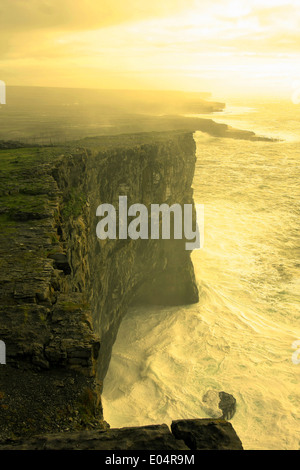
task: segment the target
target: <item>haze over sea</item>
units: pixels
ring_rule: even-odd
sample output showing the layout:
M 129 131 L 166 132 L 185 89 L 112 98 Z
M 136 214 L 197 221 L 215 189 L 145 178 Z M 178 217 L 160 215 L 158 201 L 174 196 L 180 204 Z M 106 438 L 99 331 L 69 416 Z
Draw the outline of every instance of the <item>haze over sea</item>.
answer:
M 132 308 L 121 325 L 104 387 L 103 402 L 105 419 L 114 427 L 165 423 L 170 424 L 173 419 L 212 417 L 212 412 L 201 398 L 209 390 L 223 391 L 233 394 L 237 401 L 237 410 L 231 421 L 242 442 L 245 449 L 300 449 L 300 366 L 292 362 L 292 343 L 300 338 L 299 286 L 300 246 L 299 242 L 300 216 L 299 199 L 300 107 L 288 102 L 255 102 L 248 103 L 231 102 L 222 115 L 215 114 L 212 118 L 219 122 L 225 122 L 239 129 L 253 130 L 259 135 L 278 138 L 281 142 L 252 142 L 240 140 L 214 138 L 196 131 L 197 161 L 193 187 L 195 202 L 205 205 L 205 230 L 204 249 L 192 253 L 200 294 L 200 302 L 194 305 L 170 308 Z

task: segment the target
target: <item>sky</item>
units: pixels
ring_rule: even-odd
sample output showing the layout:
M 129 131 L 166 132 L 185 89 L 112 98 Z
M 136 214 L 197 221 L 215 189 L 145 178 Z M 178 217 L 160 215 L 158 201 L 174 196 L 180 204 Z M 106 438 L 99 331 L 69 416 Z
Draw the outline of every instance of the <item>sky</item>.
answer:
M 274 94 L 289 95 L 300 82 L 300 0 L 90 0 L 0 0 L 0 79 L 11 85 L 49 86 L 91 88 L 208 91 L 221 97 L 225 94 Z

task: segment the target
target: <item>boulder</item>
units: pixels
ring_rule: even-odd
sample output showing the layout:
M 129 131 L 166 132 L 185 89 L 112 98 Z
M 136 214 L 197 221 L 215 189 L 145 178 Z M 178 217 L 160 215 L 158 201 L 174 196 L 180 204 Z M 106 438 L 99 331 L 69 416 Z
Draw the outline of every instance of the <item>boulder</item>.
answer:
M 242 444 L 233 427 L 228 421 L 221 419 L 189 419 L 187 420 L 181 420 L 173 421 L 171 427 L 172 432 L 177 439 L 182 439 L 191 450 L 243 450 Z

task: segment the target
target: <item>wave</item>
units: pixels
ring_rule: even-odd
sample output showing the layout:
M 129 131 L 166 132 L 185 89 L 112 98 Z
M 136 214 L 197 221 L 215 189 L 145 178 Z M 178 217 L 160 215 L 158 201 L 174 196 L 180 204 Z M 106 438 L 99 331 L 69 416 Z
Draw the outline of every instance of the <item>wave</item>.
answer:
M 278 144 L 218 139 L 203 133 L 196 133 L 197 161 L 193 186 L 195 201 L 205 206 L 204 249 L 193 252 L 192 257 L 200 292 L 200 301 L 196 305 L 167 308 L 158 307 L 131 309 L 121 325 L 104 387 L 103 402 L 105 419 L 113 426 L 143 425 L 163 422 L 170 424 L 173 419 L 210 417 L 212 412 L 202 398 L 209 391 L 224 391 L 233 395 L 237 401 L 237 408 L 232 423 L 243 443 L 245 449 L 299 449 L 300 438 L 299 391 L 299 367 L 292 362 L 292 343 L 300 338 L 299 317 L 299 237 L 299 145 L 291 141 Z M 253 124 L 254 130 L 275 126 L 274 109 L 270 109 Z M 266 124 L 259 128 L 264 119 Z

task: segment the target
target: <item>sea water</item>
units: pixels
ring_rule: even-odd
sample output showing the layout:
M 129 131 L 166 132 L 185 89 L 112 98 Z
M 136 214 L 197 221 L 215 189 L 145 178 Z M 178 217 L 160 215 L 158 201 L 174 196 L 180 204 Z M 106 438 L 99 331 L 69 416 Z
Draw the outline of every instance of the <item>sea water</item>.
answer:
M 215 417 L 203 397 L 208 390 L 224 391 L 233 395 L 237 402 L 236 412 L 231 422 L 246 449 L 300 449 L 300 365 L 291 359 L 293 354 L 292 342 L 300 339 L 299 278 L 300 256 L 299 230 L 300 226 L 300 173 L 299 168 L 300 146 L 300 108 L 292 103 L 270 102 L 244 104 L 233 103 L 224 115 L 218 114 L 213 119 L 241 129 L 253 130 L 258 134 L 281 140 L 277 142 L 254 142 L 239 140 L 214 138 L 196 131 L 197 159 L 193 185 L 195 203 L 204 204 L 205 217 L 204 248 L 191 254 L 201 297 L 198 304 L 179 307 L 131 308 L 121 325 L 105 382 L 103 395 L 104 417 L 112 427 L 130 426 L 165 423 L 169 425 L 173 419 Z

